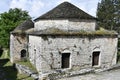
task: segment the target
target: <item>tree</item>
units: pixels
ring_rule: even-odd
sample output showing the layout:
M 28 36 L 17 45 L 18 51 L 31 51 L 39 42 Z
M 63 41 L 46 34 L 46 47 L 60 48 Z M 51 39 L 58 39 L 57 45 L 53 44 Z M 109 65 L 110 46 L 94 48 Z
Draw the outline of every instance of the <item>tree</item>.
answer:
M 9 35 L 12 30 L 22 22 L 28 19 L 32 19 L 31 18 L 28 13 L 27 11 L 22 11 L 21 9 L 15 8 L 16 9 L 11 9 L 7 12 L 5 12 L 1 14 L 0 15 L 0 46 L 8 48 L 9 46 L 9 36 L 11 35 Z
M 119 32 L 120 33 L 119 29 L 120 31 L 120 0 L 101 0 L 101 3 L 98 3 L 97 13 L 98 23 L 98 27 L 104 27 L 106 29 L 111 30 L 115 30 Z

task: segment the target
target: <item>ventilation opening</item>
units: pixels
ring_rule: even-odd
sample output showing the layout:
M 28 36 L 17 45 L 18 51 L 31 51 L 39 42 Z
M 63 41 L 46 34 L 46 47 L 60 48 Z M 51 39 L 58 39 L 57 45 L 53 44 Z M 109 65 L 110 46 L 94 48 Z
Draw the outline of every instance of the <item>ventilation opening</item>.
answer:
M 99 60 L 100 52 L 99 51 L 97 52 L 93 52 L 92 62 L 92 66 L 98 66 L 99 64 Z
M 22 50 L 21 51 L 21 58 L 27 57 L 26 56 L 26 50 L 24 49 Z
M 70 62 L 70 53 L 63 53 L 62 56 L 62 66 L 60 67 L 65 68 L 69 68 Z

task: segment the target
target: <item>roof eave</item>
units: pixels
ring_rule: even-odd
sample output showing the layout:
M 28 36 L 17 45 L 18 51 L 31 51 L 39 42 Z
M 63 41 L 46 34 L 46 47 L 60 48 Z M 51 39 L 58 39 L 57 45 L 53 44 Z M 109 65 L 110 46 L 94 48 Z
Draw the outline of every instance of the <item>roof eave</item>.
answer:
M 81 18 L 38 18 L 34 20 L 36 22 L 42 20 L 67 20 L 72 19 L 85 20 L 96 20 L 94 21 L 98 20 L 98 19 L 94 17 L 95 18 L 85 18 L 87 19 Z

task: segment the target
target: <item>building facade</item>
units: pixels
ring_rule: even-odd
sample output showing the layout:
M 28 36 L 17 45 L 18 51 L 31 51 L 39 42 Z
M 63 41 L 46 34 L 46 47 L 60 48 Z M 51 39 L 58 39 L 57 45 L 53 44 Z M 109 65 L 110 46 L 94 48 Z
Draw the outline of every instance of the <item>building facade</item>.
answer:
M 13 63 L 21 60 L 26 58 L 27 56 L 28 58 L 28 50 L 27 52 L 28 49 L 28 45 L 27 47 L 28 43 L 28 40 L 27 33 L 33 30 L 31 29 L 34 27 L 34 23 L 30 20 L 27 20 L 21 24 L 13 30 L 10 34 L 10 61 Z
M 109 68 L 114 65 L 116 64 L 117 52 L 117 41 L 118 43 L 117 34 L 115 32 L 102 29 L 100 30 L 96 30 L 96 18 L 90 15 L 68 2 L 64 2 L 45 14 L 39 17 L 34 20 L 34 26 L 33 31 L 27 33 L 28 37 L 26 41 L 27 45 L 28 56 L 30 61 L 36 68 L 39 73 L 39 75 L 40 79 L 42 75 L 47 74 L 60 73 L 63 71 L 67 72 L 78 71 L 84 69 L 92 68 L 93 69 L 99 68 L 100 69 Z M 11 41 L 11 51 L 12 55 L 11 55 L 11 59 L 15 59 L 13 57 L 19 53 L 15 51 L 13 55 L 12 51 L 13 53 L 13 46 L 12 44 L 16 42 L 15 41 Z M 14 40 L 13 35 L 11 35 L 11 40 Z M 24 47 L 20 48 L 22 50 L 23 48 Z

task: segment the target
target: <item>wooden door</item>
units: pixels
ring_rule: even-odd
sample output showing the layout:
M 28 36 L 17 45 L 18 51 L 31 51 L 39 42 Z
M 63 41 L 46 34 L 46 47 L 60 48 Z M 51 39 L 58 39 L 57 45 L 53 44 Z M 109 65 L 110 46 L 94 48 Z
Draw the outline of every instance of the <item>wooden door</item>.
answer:
M 100 52 L 93 52 L 93 57 L 92 62 L 92 66 L 96 66 L 99 65 L 99 58 Z
M 62 56 L 62 68 L 69 68 L 70 62 L 69 64 L 70 60 L 70 53 L 63 53 Z

